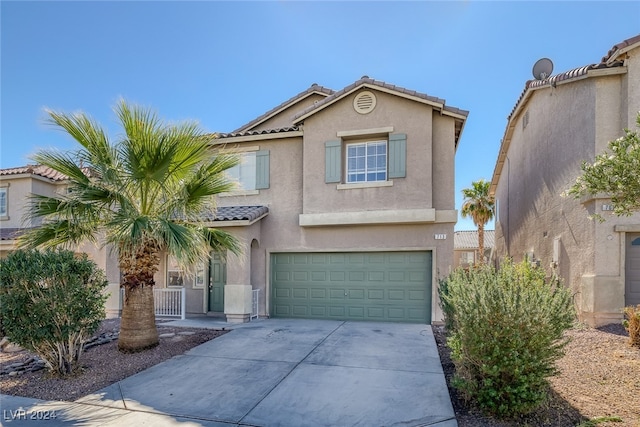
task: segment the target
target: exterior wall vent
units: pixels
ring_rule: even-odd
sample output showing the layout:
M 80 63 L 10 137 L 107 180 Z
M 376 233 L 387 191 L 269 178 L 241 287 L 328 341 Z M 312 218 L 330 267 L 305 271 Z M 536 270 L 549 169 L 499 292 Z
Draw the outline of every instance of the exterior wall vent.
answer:
M 374 94 L 370 91 L 363 91 L 358 93 L 354 99 L 353 104 L 355 111 L 361 114 L 367 114 L 371 112 L 375 108 L 376 104 L 376 98 Z

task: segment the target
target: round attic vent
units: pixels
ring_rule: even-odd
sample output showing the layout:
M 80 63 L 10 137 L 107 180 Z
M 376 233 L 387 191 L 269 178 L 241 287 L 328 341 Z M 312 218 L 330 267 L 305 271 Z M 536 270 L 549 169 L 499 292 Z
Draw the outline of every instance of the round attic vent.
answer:
M 368 91 L 363 91 L 358 93 L 354 99 L 353 105 L 356 112 L 362 114 L 366 114 L 372 112 L 376 105 L 376 97 L 372 92 Z

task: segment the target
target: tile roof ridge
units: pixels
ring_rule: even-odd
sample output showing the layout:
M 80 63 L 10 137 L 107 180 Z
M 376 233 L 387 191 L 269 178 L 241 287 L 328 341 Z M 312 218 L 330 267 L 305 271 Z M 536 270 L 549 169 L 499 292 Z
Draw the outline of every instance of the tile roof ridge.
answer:
M 269 129 L 257 130 L 251 130 L 239 132 L 235 131 L 226 133 L 216 133 L 216 139 L 221 139 L 233 137 L 248 136 L 271 134 L 291 132 L 299 131 L 301 129 L 297 126 L 286 126 L 288 127 L 273 128 Z
M 316 83 L 312 83 L 310 87 L 285 101 L 258 117 L 229 133 L 236 133 L 243 132 L 248 129 L 250 129 L 268 118 L 278 111 L 280 111 L 288 105 L 292 104 L 296 101 L 300 100 L 311 94 L 316 93 L 323 94 L 329 96 L 333 94 L 333 90 L 320 85 Z
M 340 90 L 336 91 L 331 95 L 313 105 L 298 113 L 294 117 L 294 122 L 301 117 L 305 116 L 316 109 L 322 108 L 323 106 L 332 102 L 359 86 L 366 85 L 376 86 L 382 88 L 398 92 L 407 95 L 416 97 L 437 103 L 442 104 L 444 110 L 460 114 L 467 116 L 469 112 L 455 107 L 448 107 L 444 99 L 433 96 L 427 94 L 388 83 L 384 81 L 374 79 L 364 74 L 364 76 Z
M 601 60 L 601 64 L 606 64 L 617 59 L 619 52 L 624 50 L 624 49 L 640 42 L 640 34 L 639 34 L 627 39 L 626 39 L 621 42 L 614 45 Z

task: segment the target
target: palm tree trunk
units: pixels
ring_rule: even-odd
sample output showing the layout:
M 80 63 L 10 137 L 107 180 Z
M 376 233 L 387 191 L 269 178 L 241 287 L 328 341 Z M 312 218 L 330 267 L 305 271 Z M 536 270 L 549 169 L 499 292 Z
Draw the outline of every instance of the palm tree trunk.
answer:
M 478 225 L 478 244 L 479 260 L 479 264 L 483 264 L 484 262 L 484 226 L 480 225 Z
M 137 352 L 154 347 L 159 344 L 159 339 L 155 321 L 155 316 L 153 292 L 153 286 L 138 286 L 134 287 L 126 286 L 125 291 L 118 343 L 119 350 L 125 352 Z
M 154 296 L 153 297 L 154 275 L 158 268 L 159 258 L 154 245 L 140 245 L 132 256 L 127 256 L 124 250 L 120 250 L 120 267 L 123 273 L 122 281 L 125 292 L 118 344 L 119 351 L 127 352 L 138 352 L 158 345 L 159 339 L 155 321 Z

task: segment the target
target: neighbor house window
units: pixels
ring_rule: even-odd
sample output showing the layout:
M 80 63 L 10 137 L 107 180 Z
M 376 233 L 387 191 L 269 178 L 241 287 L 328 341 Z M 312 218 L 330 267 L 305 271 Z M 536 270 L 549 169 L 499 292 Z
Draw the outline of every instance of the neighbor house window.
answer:
M 475 252 L 471 251 L 465 251 L 460 254 L 460 265 L 464 265 L 473 264 L 475 261 Z
M 387 141 L 373 141 L 371 142 L 347 144 L 346 149 L 346 159 L 347 167 L 346 182 L 349 183 L 387 181 Z
M 6 187 L 0 187 L 0 218 L 6 218 L 8 215 L 8 192 L 8 188 Z
M 183 286 L 184 282 L 184 271 L 179 265 L 176 260 L 173 256 L 167 256 L 167 286 Z
M 256 152 L 242 153 L 240 164 L 228 169 L 227 172 L 231 179 L 238 183 L 238 190 L 256 190 Z

